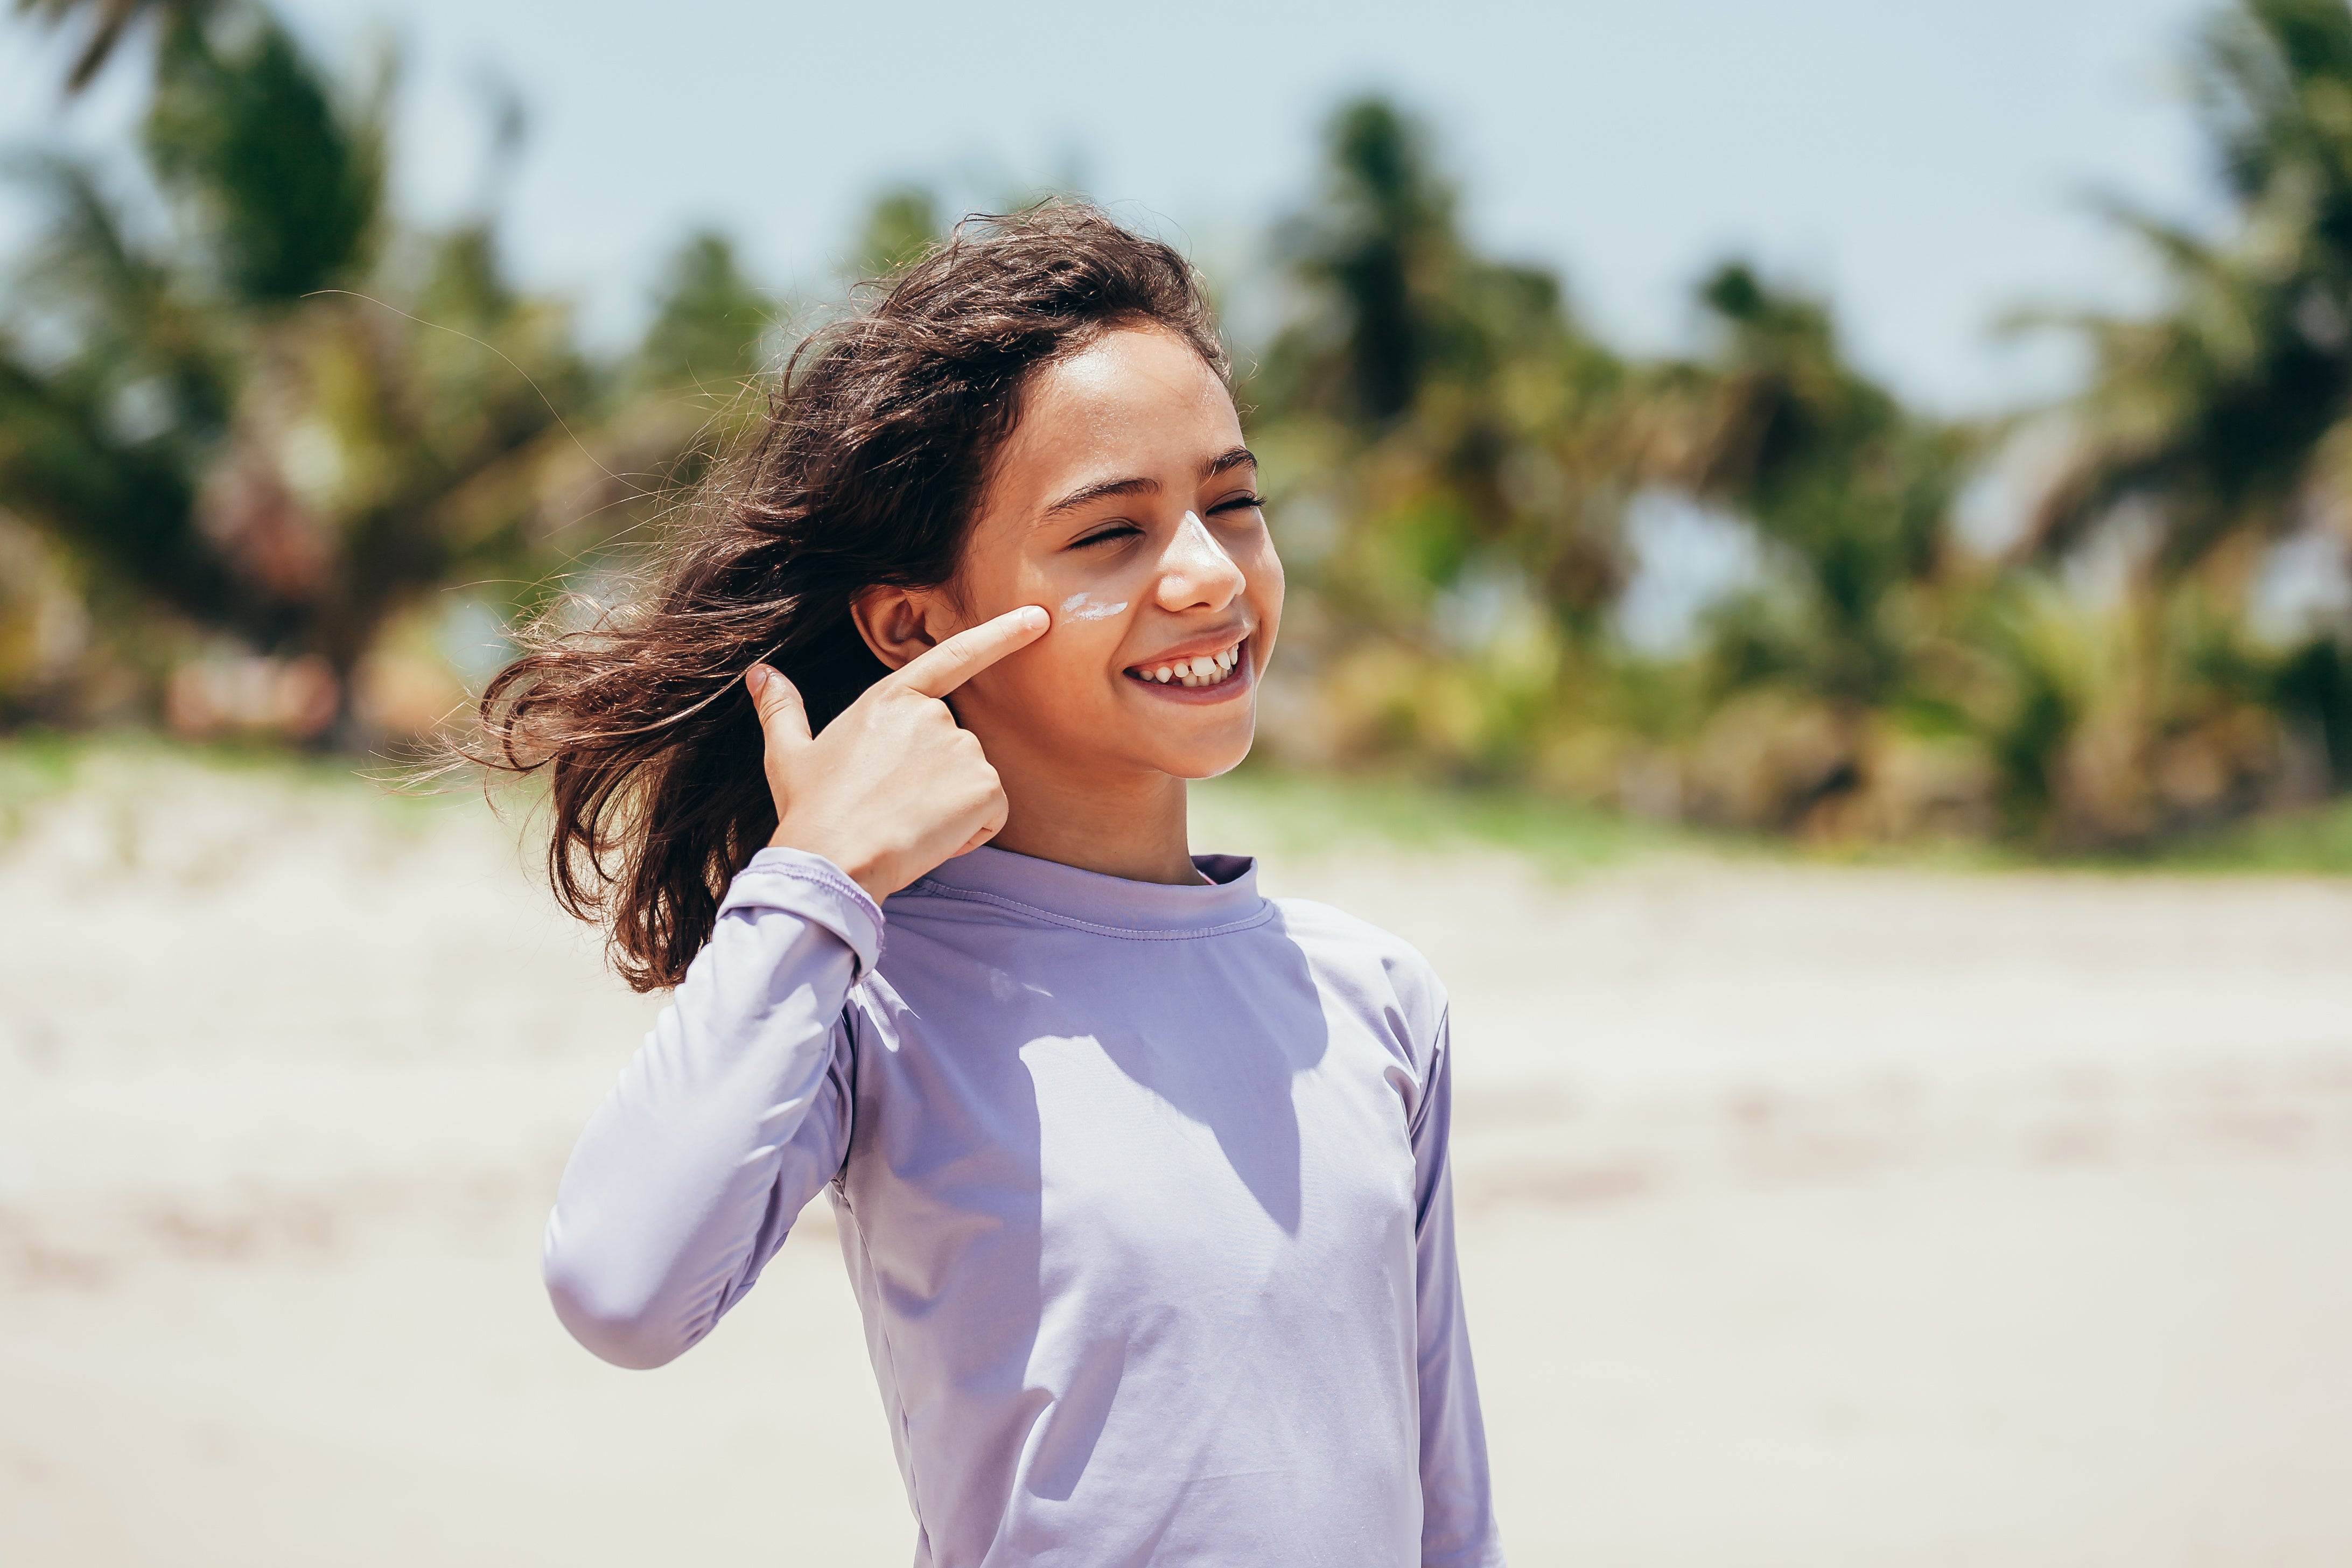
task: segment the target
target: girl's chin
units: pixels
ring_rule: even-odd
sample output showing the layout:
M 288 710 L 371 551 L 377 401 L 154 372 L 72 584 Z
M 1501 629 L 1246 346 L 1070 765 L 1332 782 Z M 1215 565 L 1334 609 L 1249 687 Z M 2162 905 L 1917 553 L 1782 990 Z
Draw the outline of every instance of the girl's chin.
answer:
M 1251 748 L 1246 739 L 1240 746 L 1218 752 L 1214 757 L 1183 759 L 1177 764 L 1161 770 L 1179 779 L 1194 782 L 1216 778 L 1235 770 L 1246 758 Z
M 1221 727 L 1215 734 L 1191 738 L 1171 737 L 1160 748 L 1168 759 L 1163 770 L 1175 776 L 1190 779 L 1210 778 L 1223 774 L 1239 765 L 1248 755 L 1255 739 L 1254 713 L 1238 717 L 1231 730 Z M 1184 739 L 1192 739 L 1192 744 L 1183 744 Z
M 1247 757 L 1255 739 L 1255 702 L 1244 701 L 1220 707 L 1171 707 L 1155 715 L 1122 715 L 1128 721 L 1114 752 L 1153 770 L 1181 779 L 1205 779 L 1229 772 Z

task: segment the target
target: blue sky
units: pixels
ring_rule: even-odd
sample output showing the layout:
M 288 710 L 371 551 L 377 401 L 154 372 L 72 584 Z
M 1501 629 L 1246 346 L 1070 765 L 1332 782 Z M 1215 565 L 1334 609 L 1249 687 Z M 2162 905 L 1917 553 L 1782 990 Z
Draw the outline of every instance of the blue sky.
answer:
M 371 40 L 394 39 L 402 52 L 398 187 L 412 214 L 446 218 L 477 198 L 488 130 L 481 80 L 495 70 L 530 108 L 530 142 L 515 176 L 507 239 L 525 278 L 576 298 L 594 335 L 615 340 L 640 321 L 656 263 L 688 224 L 723 226 L 779 283 L 822 289 L 867 195 L 885 181 L 929 179 L 973 202 L 1024 184 L 1069 180 L 1177 238 L 1212 267 L 1246 265 L 1267 222 L 1312 188 L 1318 128 L 1341 96 L 1370 88 L 1392 92 L 1435 125 L 1475 237 L 1495 252 L 1557 266 L 1594 328 L 1632 349 L 1687 344 L 1690 283 L 1714 260 L 1735 251 L 1834 298 L 1857 357 L 1907 395 L 1941 410 L 1979 410 L 2062 392 L 2074 369 L 2063 349 L 1996 344 L 1986 329 L 2007 308 L 2042 300 L 2126 304 L 2147 298 L 2148 279 L 2130 253 L 2081 208 L 2086 192 L 2115 189 L 2174 215 L 2210 216 L 2210 196 L 2185 106 L 2180 63 L 2204 6 L 2175 0 L 1979 0 L 1962 6 L 1900 0 L 1655 0 L 1550 5 L 1207 3 L 1152 9 L 1062 3 L 815 8 L 719 0 L 549 5 L 503 0 L 287 0 L 286 12 L 325 56 L 355 70 Z M 58 108 L 58 48 L 13 16 L 0 32 L 0 141 L 106 141 L 125 121 L 139 62 L 70 110 Z M 0 247 L 23 237 L 26 214 L 0 204 Z

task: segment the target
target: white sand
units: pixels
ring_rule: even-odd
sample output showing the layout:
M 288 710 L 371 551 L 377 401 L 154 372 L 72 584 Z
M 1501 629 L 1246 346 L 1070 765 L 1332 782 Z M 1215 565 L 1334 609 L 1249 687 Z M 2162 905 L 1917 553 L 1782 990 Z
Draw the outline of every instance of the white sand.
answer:
M 1464 1259 L 1506 1529 L 1520 1566 L 2295 1565 L 2352 1563 L 2352 886 L 2317 882 L 1916 874 L 1658 863 L 1551 889 L 1503 858 L 1270 865 L 1273 889 L 1330 898 L 1420 942 L 1454 990 Z M 563 1337 L 537 1287 L 536 1233 L 562 1156 L 651 1011 L 601 972 L 592 943 L 545 910 L 505 837 L 469 808 L 402 817 L 331 793 L 146 764 L 35 811 L 0 864 L 0 1563 L 37 1564 L 904 1563 L 913 1536 L 822 1204 L 743 1309 L 679 1365 L 648 1375 L 606 1369 Z

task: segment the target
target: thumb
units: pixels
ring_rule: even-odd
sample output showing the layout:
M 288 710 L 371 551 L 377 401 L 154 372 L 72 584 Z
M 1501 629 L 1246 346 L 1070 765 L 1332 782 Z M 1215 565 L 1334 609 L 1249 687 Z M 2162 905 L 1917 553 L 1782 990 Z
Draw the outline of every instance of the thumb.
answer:
M 803 701 L 794 684 L 781 673 L 764 663 L 754 663 L 746 673 L 745 681 L 770 748 L 782 749 L 805 744 L 813 738 Z

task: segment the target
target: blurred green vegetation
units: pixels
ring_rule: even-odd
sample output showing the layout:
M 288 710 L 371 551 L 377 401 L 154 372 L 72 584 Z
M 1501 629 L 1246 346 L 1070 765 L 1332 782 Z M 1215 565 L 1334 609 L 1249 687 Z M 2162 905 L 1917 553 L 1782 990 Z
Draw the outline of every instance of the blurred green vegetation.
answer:
M 1403 107 L 1374 97 L 1339 106 L 1327 125 L 1320 182 L 1265 240 L 1259 286 L 1281 303 L 1241 393 L 1294 588 L 1256 764 L 1203 798 L 1249 802 L 1258 824 L 1310 836 L 1335 820 L 1396 842 L 1504 841 L 1564 865 L 1595 863 L 1698 829 L 1716 847 L 1791 837 L 1849 854 L 1899 843 L 1956 855 L 2352 867 L 2352 6 L 2340 0 L 2239 0 L 2212 15 L 2191 61 L 2196 102 L 2233 220 L 2210 236 L 2113 204 L 2170 281 L 2159 311 L 2027 320 L 2086 343 L 2095 372 L 2068 405 L 1960 424 L 1912 409 L 1846 358 L 1832 308 L 1748 258 L 1719 260 L 1695 293 L 1706 333 L 1687 359 L 1628 356 L 1578 315 L 1558 276 L 1477 250 L 1436 139 Z M 36 154 L 18 165 L 53 213 L 43 242 L 16 261 L 0 312 L 0 727 L 160 723 L 182 736 L 369 751 L 444 723 L 505 650 L 503 627 L 560 590 L 593 594 L 673 499 L 753 416 L 802 307 L 750 274 L 724 233 L 683 236 L 633 352 L 585 353 L 564 307 L 508 276 L 489 207 L 444 231 L 410 225 L 389 205 L 388 61 L 338 76 L 252 0 L 17 0 L 24 25 L 79 29 L 68 91 L 110 68 L 127 28 L 154 31 L 145 131 L 117 167 Z M 847 247 L 857 277 L 887 272 L 937 237 L 950 215 L 929 189 L 882 191 Z M 490 174 L 520 146 L 520 110 L 492 113 Z M 1700 546 L 1732 566 L 1676 590 Z M 1663 591 L 1676 608 L 1660 635 L 1636 611 Z M 1991 495 L 1995 527 L 1961 525 Z
M 1507 854 L 1562 882 L 1618 868 L 1662 863 L 1828 866 L 1957 874 L 1992 873 L 2035 867 L 2102 876 L 2277 874 L 2352 876 L 2352 799 L 2268 815 L 2138 852 L 2051 852 L 2012 844 L 1928 839 L 1895 843 L 1810 843 L 1782 836 L 1647 822 L 1517 785 L 1464 785 L 1400 774 L 1305 772 L 1258 763 L 1196 786 L 1192 799 L 1192 838 L 1205 851 L 1237 847 L 1289 858 L 1360 858 L 1367 854 Z M 90 732 L 30 731 L 0 737 L 0 853 L 58 809 L 121 818 L 126 856 L 142 837 L 136 821 L 195 784 L 226 783 L 282 812 L 348 814 L 378 837 L 406 844 L 493 805 L 468 791 L 415 793 L 385 773 L 354 769 L 346 756 L 242 741 L 189 742 L 136 729 Z M 507 823 L 536 826 L 537 794 L 527 787 L 520 798 L 501 797 L 495 806 Z
M 1347 854 L 1374 844 L 1405 851 L 1504 850 L 1557 874 L 1568 875 L 1667 853 L 1737 854 L 1755 847 L 1737 838 L 1632 820 L 1616 812 L 1565 802 L 1517 787 L 1446 785 L 1402 775 L 1309 773 L 1260 764 L 1193 787 L 1192 837 L 1205 851 L 1234 844 L 1264 851 L 1309 855 Z

